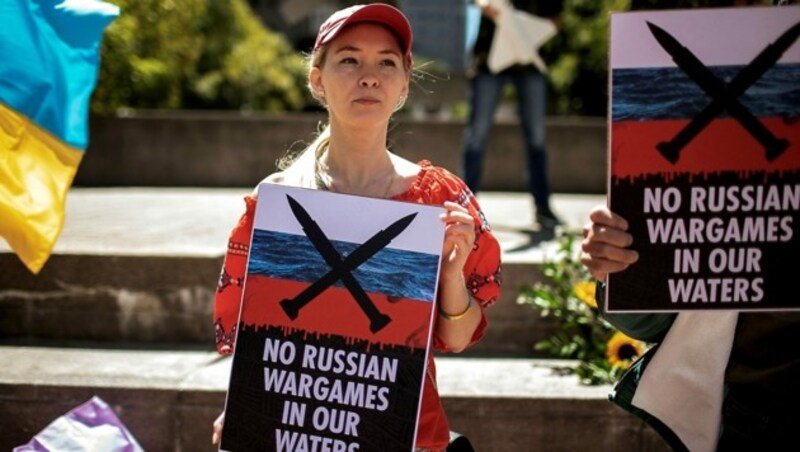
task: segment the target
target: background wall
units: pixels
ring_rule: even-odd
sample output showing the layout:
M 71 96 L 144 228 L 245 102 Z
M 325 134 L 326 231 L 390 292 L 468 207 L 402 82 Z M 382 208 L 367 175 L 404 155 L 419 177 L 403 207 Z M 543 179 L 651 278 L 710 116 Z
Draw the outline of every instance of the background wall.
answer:
M 275 169 L 275 162 L 290 149 L 299 150 L 312 140 L 322 116 L 318 114 L 244 115 L 234 112 L 212 112 L 153 111 L 131 113 L 127 116 L 99 116 L 92 118 L 90 146 L 76 176 L 75 186 L 185 186 L 226 187 L 253 186 Z M 553 191 L 563 193 L 606 193 L 606 124 L 603 118 L 569 117 L 552 117 L 547 120 L 550 184 Z M 425 159 L 458 173 L 463 122 L 443 119 L 415 119 L 409 117 L 398 119 L 390 131 L 390 148 L 396 153 L 413 161 Z M 521 131 L 514 121 L 499 119 L 492 131 L 488 145 L 482 191 L 526 191 Z

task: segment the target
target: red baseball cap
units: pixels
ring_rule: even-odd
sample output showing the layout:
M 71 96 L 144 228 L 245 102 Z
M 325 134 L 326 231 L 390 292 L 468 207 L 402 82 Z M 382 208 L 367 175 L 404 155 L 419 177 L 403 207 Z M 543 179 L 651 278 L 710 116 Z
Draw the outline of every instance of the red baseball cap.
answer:
M 330 42 L 348 25 L 364 22 L 375 22 L 385 25 L 396 34 L 399 39 L 404 56 L 410 64 L 412 60 L 412 55 L 411 51 L 413 39 L 413 35 L 410 23 L 404 14 L 398 9 L 390 5 L 382 3 L 374 3 L 362 5 L 355 5 L 338 11 L 333 14 L 320 26 L 314 46 L 313 51 L 317 51 L 321 46 Z

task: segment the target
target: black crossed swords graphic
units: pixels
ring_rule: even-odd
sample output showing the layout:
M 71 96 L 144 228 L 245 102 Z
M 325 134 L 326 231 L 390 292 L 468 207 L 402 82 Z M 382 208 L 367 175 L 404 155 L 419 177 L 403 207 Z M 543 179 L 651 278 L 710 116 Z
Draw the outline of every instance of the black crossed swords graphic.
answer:
M 392 320 L 389 316 L 380 312 L 358 282 L 350 272 L 385 247 L 411 224 L 417 214 L 413 213 L 397 220 L 386 228 L 379 231 L 342 260 L 341 256 L 321 229 L 304 208 L 292 196 L 286 195 L 291 209 L 310 241 L 331 268 L 327 273 L 292 299 L 283 299 L 280 304 L 284 311 L 292 320 L 296 319 L 302 308 L 338 280 L 341 280 L 370 321 L 370 331 L 374 333 L 385 327 Z
M 800 22 L 788 29 L 774 42 L 768 45 L 743 69 L 727 84 L 717 78 L 689 49 L 682 45 L 666 31 L 651 22 L 647 22 L 648 27 L 658 42 L 670 55 L 678 66 L 701 88 L 714 100 L 692 119 L 672 140 L 659 143 L 655 147 L 667 160 L 674 164 L 678 161 L 682 149 L 714 119 L 725 109 L 766 149 L 766 160 L 772 161 L 782 154 L 789 145 L 788 140 L 777 138 L 748 110 L 736 99 L 743 93 L 780 59 L 783 54 L 797 39 L 800 34 Z

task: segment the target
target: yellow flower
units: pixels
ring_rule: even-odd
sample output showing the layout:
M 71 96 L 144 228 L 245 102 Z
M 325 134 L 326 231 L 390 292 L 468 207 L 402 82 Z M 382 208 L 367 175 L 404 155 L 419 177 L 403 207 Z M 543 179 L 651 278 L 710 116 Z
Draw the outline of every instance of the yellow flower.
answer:
M 588 281 L 583 281 L 575 284 L 572 289 L 575 296 L 582 301 L 592 308 L 597 308 L 597 304 L 595 296 L 595 292 L 596 286 L 594 282 Z
M 613 366 L 626 368 L 630 366 L 632 362 L 644 353 L 646 348 L 644 343 L 628 336 L 621 332 L 616 332 L 609 340 L 606 345 L 606 356 L 609 363 Z

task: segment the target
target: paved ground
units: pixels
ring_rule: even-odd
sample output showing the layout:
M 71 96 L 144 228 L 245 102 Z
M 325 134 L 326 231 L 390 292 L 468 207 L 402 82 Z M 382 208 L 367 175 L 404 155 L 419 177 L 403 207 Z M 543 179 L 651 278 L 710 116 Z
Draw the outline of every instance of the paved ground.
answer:
M 223 253 L 229 231 L 245 207 L 242 198 L 249 190 L 236 188 L 224 189 L 194 188 L 74 188 L 68 193 L 64 228 L 53 253 L 74 254 L 166 255 L 218 256 Z M 531 196 L 521 193 L 487 192 L 479 194 L 479 200 L 502 246 L 504 262 L 539 262 L 549 249 L 547 242 L 553 238 L 553 231 L 542 231 L 534 227 Z M 590 207 L 605 202 L 605 195 L 553 194 L 553 209 L 564 222 L 564 227 L 576 231 L 585 223 Z M 0 252 L 9 252 L 7 244 L 0 239 Z
M 15 364 L 4 369 L 0 378 L 1 384 L 30 385 L 59 385 L 134 388 L 141 387 L 167 389 L 226 391 L 231 362 L 229 358 L 222 358 L 214 351 L 75 348 L 59 348 L 27 346 L 0 346 L 0 357 L 6 362 Z M 604 398 L 610 389 L 609 385 L 590 386 L 576 385 L 574 378 L 563 378 L 553 370 L 572 366 L 574 362 L 554 359 L 484 358 L 477 362 L 473 359 L 448 356 L 436 359 L 441 393 L 449 397 L 485 396 L 490 397 L 600 398 Z M 485 383 L 495 382 L 490 386 Z

